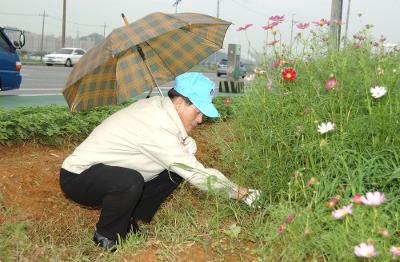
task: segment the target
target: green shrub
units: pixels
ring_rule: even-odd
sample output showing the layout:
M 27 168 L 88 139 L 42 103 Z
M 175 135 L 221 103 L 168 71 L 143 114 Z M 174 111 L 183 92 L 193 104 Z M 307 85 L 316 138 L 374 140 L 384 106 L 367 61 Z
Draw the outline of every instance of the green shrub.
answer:
M 23 107 L 11 110 L 0 109 L 0 145 L 7 142 L 18 143 L 28 141 L 44 144 L 60 144 L 66 141 L 74 142 L 78 142 L 86 138 L 88 134 L 108 116 L 133 102 L 129 101 L 117 106 L 106 106 L 100 107 L 84 112 L 71 113 L 66 107 L 60 106 L 45 106 Z M 221 115 L 221 119 L 226 119 L 232 115 L 231 105 L 224 105 L 225 97 L 215 97 L 215 103 Z M 210 120 L 205 117 L 205 121 Z

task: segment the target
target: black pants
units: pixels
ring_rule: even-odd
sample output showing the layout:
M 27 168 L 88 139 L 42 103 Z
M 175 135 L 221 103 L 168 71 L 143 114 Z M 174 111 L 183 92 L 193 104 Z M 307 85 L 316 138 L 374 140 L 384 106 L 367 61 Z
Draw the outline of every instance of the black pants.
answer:
M 97 232 L 112 240 L 117 240 L 119 235 L 122 239 L 126 236 L 131 219 L 140 220 L 150 222 L 163 201 L 175 190 L 182 180 L 182 178 L 176 174 L 166 170 L 150 181 L 145 182 L 141 174 L 134 170 L 120 167 L 97 164 L 84 171 L 80 174 L 75 174 L 63 169 L 60 172 L 60 185 L 65 194 L 74 201 L 80 204 L 90 206 L 102 206 L 99 220 L 96 226 Z

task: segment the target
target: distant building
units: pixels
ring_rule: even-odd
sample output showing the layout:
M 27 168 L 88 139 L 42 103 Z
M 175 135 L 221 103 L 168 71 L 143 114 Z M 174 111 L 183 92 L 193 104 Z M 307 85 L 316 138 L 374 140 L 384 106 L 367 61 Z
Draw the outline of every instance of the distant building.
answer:
M 104 39 L 104 37 L 100 35 L 96 34 L 92 34 L 88 36 L 72 38 L 73 37 L 66 37 L 65 42 L 65 47 L 72 47 L 81 48 L 87 50 L 87 51 L 94 47 L 99 41 L 99 39 Z M 41 48 L 41 34 L 38 34 L 30 32 L 25 32 L 26 42 L 25 47 L 24 45 L 23 50 L 29 53 L 36 54 L 40 54 Z M 57 37 L 53 35 L 45 35 L 43 41 L 43 53 L 50 53 L 55 51 L 61 48 L 61 36 Z

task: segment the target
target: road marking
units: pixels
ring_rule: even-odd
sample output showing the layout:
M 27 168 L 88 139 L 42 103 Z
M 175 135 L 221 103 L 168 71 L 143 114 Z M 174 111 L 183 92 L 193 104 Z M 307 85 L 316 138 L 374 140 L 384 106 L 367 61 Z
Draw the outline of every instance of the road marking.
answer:
M 22 88 L 17 91 L 60 91 L 63 89 L 61 88 L 23 88 L 22 90 Z
M 62 95 L 62 93 L 58 93 L 54 94 L 55 93 L 51 94 L 50 93 L 48 94 L 20 94 L 16 96 L 49 96 Z

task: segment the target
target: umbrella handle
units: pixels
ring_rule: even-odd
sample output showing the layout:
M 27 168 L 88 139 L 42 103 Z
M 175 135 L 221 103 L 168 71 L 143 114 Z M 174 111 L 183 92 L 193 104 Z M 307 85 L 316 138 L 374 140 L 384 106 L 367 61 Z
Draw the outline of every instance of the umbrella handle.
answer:
M 121 13 L 121 15 L 123 19 L 125 25 L 128 25 L 129 24 L 127 19 L 124 14 L 125 13 Z

